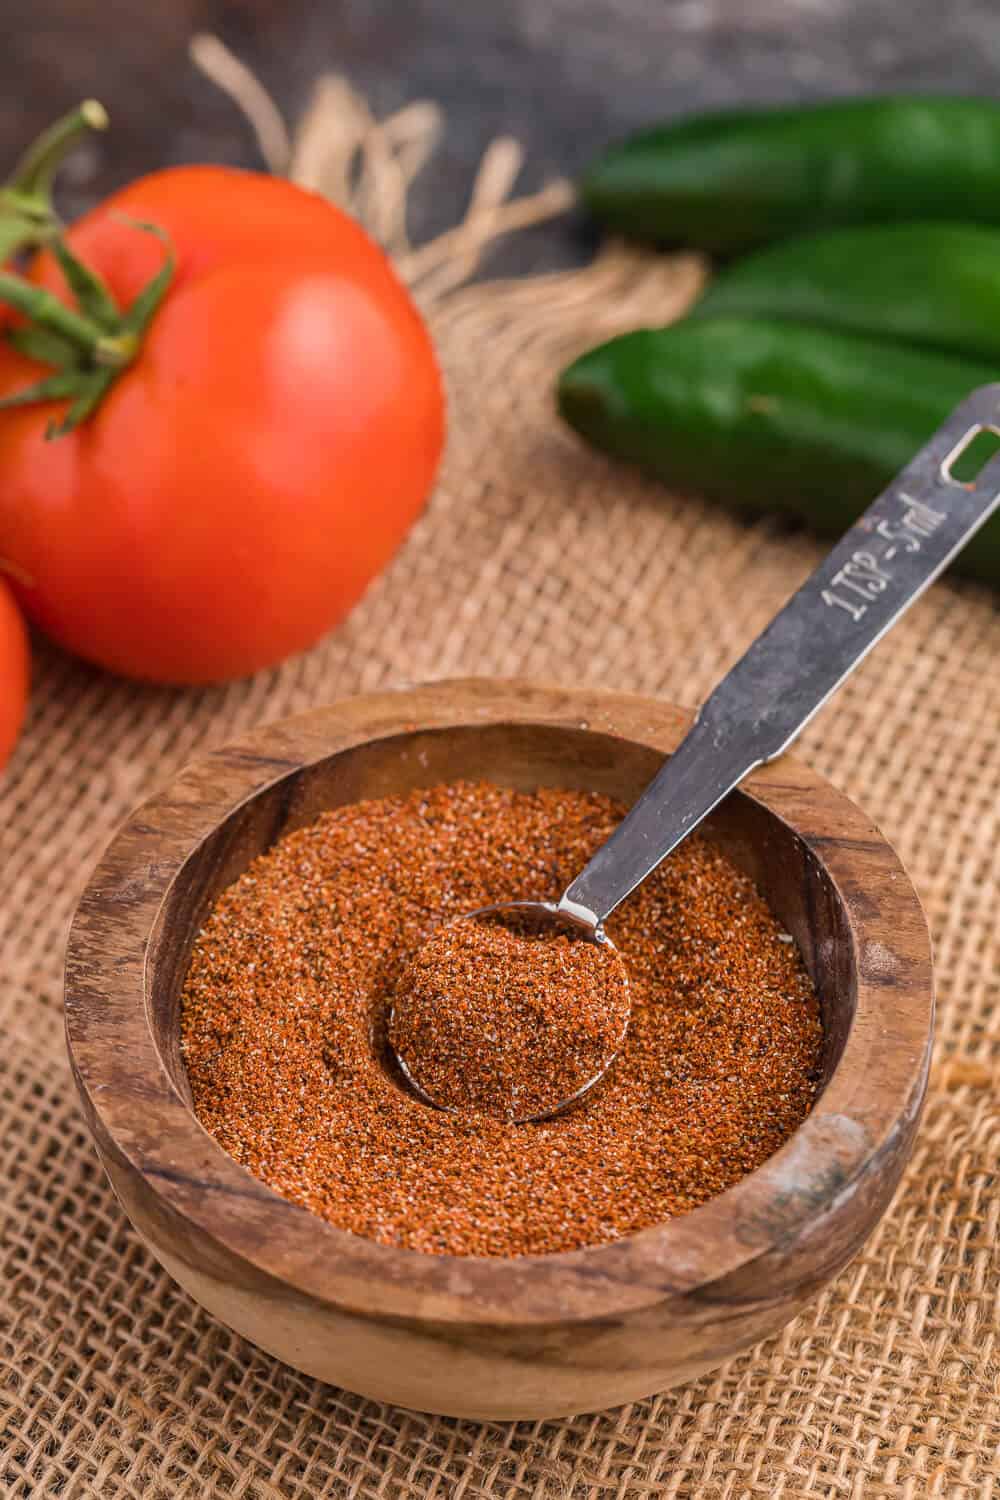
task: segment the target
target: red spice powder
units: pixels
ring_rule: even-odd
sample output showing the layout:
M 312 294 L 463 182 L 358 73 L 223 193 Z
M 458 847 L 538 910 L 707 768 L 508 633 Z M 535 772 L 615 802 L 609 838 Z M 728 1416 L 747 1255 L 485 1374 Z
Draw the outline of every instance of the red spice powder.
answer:
M 555 899 L 617 823 L 625 810 L 603 796 L 547 789 L 525 794 L 486 784 L 456 783 L 337 809 L 279 842 L 221 896 L 195 944 L 182 999 L 182 1044 L 197 1116 L 225 1150 L 272 1188 L 345 1230 L 418 1251 L 493 1256 L 562 1251 L 615 1239 L 694 1208 L 762 1164 L 804 1119 L 814 1099 L 822 1039 L 817 1001 L 799 955 L 749 880 L 701 836 L 690 837 L 607 924 L 628 971 L 632 1014 L 623 1049 L 603 1084 L 570 1112 L 548 1121 L 518 1125 L 479 1114 L 447 1114 L 417 1101 L 387 1063 L 384 1016 L 404 966 L 441 923 L 477 908 L 520 898 Z
M 628 983 L 623 964 L 613 948 L 553 929 L 535 930 L 507 913 L 502 919 L 475 917 L 445 923 L 432 934 L 406 967 L 393 994 L 388 1033 L 390 1043 L 410 1080 L 438 1107 L 481 1111 L 501 1119 L 529 1119 L 555 1110 L 599 1077 L 613 1060 L 623 1040 L 629 1017 Z

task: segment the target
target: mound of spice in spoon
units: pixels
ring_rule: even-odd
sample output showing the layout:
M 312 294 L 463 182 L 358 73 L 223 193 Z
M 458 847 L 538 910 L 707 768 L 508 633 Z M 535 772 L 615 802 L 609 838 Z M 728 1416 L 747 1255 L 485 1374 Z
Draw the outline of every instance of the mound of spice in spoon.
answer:
M 553 1103 L 568 1102 L 606 1069 L 622 1044 L 629 1017 L 628 983 L 623 965 L 613 947 L 549 929 L 534 931 L 509 919 L 467 917 L 439 927 L 413 958 L 396 988 L 388 1031 L 389 1041 L 410 1083 L 430 1102 L 442 1108 L 477 1110 L 501 1119 L 526 1120 L 550 1113 Z

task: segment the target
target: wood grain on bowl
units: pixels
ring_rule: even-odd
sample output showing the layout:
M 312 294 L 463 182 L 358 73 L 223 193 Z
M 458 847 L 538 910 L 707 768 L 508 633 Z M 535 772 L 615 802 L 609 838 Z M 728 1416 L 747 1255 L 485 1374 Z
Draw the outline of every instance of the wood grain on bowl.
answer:
M 259 1345 L 310 1374 L 371 1396 L 430 1411 L 487 1418 L 543 1417 L 613 1406 L 688 1379 L 779 1328 L 856 1253 L 888 1204 L 911 1146 L 926 1083 L 933 1012 L 929 938 L 919 902 L 894 853 L 863 813 L 814 772 L 788 756 L 757 773 L 715 812 L 706 830 L 754 881 L 800 946 L 822 1002 L 825 1034 L 823 1089 L 810 1116 L 782 1149 L 738 1185 L 686 1216 L 612 1243 L 554 1256 L 477 1259 L 399 1251 L 338 1230 L 269 1190 L 228 1157 L 194 1118 L 179 1049 L 179 996 L 191 944 L 214 898 L 263 850 L 328 807 L 459 778 L 484 779 L 526 789 L 542 785 L 597 790 L 630 802 L 683 734 L 688 715 L 648 699 L 511 682 L 464 681 L 352 699 L 265 728 L 187 769 L 122 827 L 94 875 L 74 921 L 67 960 L 66 1025 L 74 1076 L 99 1152 L 129 1217 L 162 1264 L 210 1311 Z

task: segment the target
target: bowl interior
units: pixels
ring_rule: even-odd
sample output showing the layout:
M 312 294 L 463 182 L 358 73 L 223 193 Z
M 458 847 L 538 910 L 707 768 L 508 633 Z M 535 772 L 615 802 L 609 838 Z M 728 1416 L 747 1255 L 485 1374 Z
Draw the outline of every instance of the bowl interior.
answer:
M 650 747 L 589 729 L 527 723 L 498 723 L 419 730 L 373 739 L 281 776 L 243 802 L 193 850 L 169 886 L 154 925 L 146 957 L 145 1000 L 151 1032 L 174 1087 L 190 1107 L 190 1090 L 180 1051 L 180 997 L 194 939 L 218 894 L 282 836 L 307 824 L 325 810 L 364 799 L 397 794 L 451 780 L 485 780 L 524 791 L 544 786 L 601 792 L 631 804 L 658 769 L 663 757 Z M 751 795 L 737 791 L 714 812 L 702 829 L 754 882 L 784 927 L 795 938 L 819 994 L 824 1028 L 821 1087 L 829 1082 L 844 1050 L 857 1004 L 857 967 L 849 921 L 840 893 L 816 856 L 790 825 Z

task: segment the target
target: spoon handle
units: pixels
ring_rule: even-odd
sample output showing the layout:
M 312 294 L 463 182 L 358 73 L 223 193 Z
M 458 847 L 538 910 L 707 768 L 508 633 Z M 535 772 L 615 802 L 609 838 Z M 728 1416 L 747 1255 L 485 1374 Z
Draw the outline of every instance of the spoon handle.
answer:
M 598 926 L 751 770 L 779 755 L 907 608 L 942 571 L 1000 504 L 1000 451 L 993 454 L 972 481 L 964 482 L 952 476 L 952 466 L 983 430 L 1000 437 L 1000 383 L 980 388 L 962 403 L 911 462 L 860 517 L 704 702 L 689 732 L 611 836 L 565 892 L 559 907 L 590 926 Z

